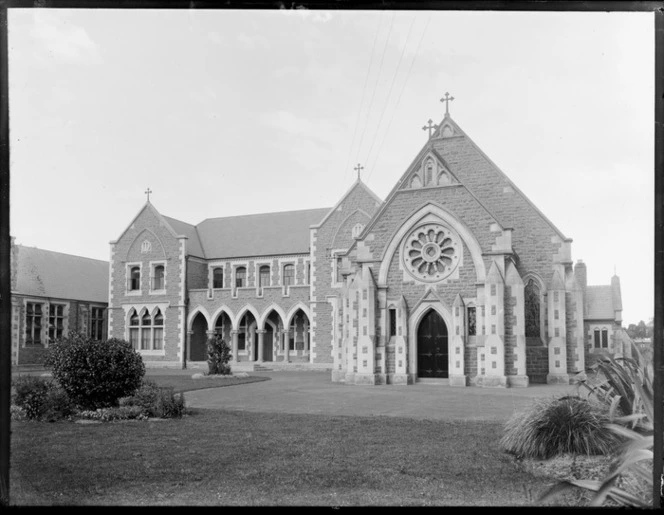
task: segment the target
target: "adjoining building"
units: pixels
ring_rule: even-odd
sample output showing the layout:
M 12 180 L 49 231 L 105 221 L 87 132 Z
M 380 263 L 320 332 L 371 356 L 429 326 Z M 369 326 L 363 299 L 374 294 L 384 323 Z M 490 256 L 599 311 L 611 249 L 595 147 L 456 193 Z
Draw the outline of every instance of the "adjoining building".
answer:
M 572 265 L 571 243 L 453 121 L 447 113 L 438 126 L 430 126 L 430 137 L 384 201 L 377 197 L 359 178 L 332 208 L 207 219 L 196 226 L 162 215 L 149 200 L 110 247 L 109 336 L 130 340 L 150 366 L 175 367 L 204 366 L 206 340 L 220 333 L 232 346 L 233 370 L 251 370 L 256 367 L 329 369 L 332 380 L 355 384 L 408 384 L 429 379 L 446 380 L 454 386 L 527 386 L 530 382 L 567 383 L 572 375 L 584 370 L 588 354 L 599 352 L 623 353 L 619 279 L 614 276 L 610 286 L 586 286 L 585 264 Z
M 42 364 L 49 343 L 74 331 L 83 333 L 100 340 L 107 339 L 108 273 L 109 262 L 15 244 L 15 239 L 11 237 L 11 282 L 12 312 L 11 317 L 12 365 Z

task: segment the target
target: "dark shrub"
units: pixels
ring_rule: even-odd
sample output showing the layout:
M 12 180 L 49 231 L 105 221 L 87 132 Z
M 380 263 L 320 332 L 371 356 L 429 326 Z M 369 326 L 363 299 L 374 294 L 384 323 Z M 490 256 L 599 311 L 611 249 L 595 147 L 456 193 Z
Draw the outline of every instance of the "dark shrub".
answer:
M 528 409 L 515 415 L 506 423 L 504 435 L 500 443 L 506 451 L 521 457 L 543 459 L 567 453 L 590 455 L 607 454 L 612 451 L 618 442 L 617 437 L 605 426 L 609 421 L 609 411 L 606 405 L 574 396 L 567 396 L 561 398 L 535 401 Z
M 40 377 L 25 375 L 18 377 L 12 381 L 12 386 L 15 392 L 13 396 L 12 403 L 23 409 L 27 418 L 32 419 L 40 419 L 46 410 L 47 399 L 51 381 Z
M 219 374 L 224 375 L 229 375 L 231 372 L 231 366 L 228 364 L 232 357 L 230 346 L 226 343 L 220 335 L 216 335 L 216 338 L 207 340 L 207 357 L 209 373 L 211 375 L 215 375 Z
M 54 378 L 76 404 L 85 409 L 114 406 L 120 397 L 130 395 L 140 387 L 145 371 L 145 367 L 140 354 L 134 350 L 129 342 L 117 339 L 110 339 L 106 341 L 97 341 L 78 333 L 73 333 L 68 337 L 57 341 L 50 346 L 45 365 L 52 368 Z
M 122 398 L 119 402 L 121 407 L 140 407 L 144 415 L 149 417 L 166 418 L 179 418 L 184 414 L 185 408 L 184 397 L 180 394 L 175 394 L 173 387 L 161 387 L 150 380 L 145 380 L 140 389 L 138 389 L 134 395 Z
M 15 392 L 12 401 L 12 403 L 22 409 L 28 419 L 32 419 L 53 421 L 65 418 L 74 413 L 74 408 L 73 404 L 63 389 L 49 379 L 32 376 L 20 376 L 11 383 Z

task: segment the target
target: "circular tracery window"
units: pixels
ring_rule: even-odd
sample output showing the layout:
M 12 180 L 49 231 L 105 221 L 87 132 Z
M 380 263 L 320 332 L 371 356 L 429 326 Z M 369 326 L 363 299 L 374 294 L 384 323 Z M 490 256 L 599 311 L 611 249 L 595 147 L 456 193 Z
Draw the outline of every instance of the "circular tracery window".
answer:
M 430 223 L 417 228 L 406 238 L 403 250 L 403 258 L 406 269 L 414 277 L 425 282 L 437 282 L 449 276 L 455 269 L 459 262 L 460 243 L 457 236 L 449 229 L 439 224 Z

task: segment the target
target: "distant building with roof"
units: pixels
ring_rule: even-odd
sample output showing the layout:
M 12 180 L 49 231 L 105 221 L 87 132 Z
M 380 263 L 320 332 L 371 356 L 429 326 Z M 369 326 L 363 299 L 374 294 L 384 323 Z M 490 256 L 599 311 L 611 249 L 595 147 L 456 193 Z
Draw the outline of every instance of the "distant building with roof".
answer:
M 130 340 L 149 366 L 182 367 L 206 366 L 206 341 L 220 333 L 232 346 L 233 370 L 308 368 L 330 370 L 332 380 L 355 384 L 411 384 L 418 381 L 445 381 L 454 386 L 526 386 L 532 382 L 567 383 L 574 374 L 585 371 L 586 359 L 598 352 L 622 353 L 620 284 L 616 276 L 608 286 L 586 286 L 585 264 L 573 265 L 570 242 L 446 114 L 438 126 L 429 125 L 429 138 L 384 201 L 378 197 L 358 178 L 334 207 L 208 219 L 194 225 L 162 215 L 149 200 L 110 247 L 109 335 Z
M 74 331 L 81 332 L 102 341 L 107 338 L 108 276 L 109 262 L 15 244 L 13 236 L 11 243 L 12 347 L 12 364 L 42 364 L 49 343 Z

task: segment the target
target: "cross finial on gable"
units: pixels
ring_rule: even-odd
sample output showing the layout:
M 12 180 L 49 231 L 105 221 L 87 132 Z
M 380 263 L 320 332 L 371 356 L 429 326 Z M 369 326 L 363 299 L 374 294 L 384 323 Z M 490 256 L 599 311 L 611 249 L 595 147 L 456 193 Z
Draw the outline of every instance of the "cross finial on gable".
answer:
M 432 130 L 434 130 L 438 128 L 438 125 L 433 124 L 433 122 L 430 118 L 427 123 L 429 124 L 422 127 L 422 130 L 428 130 L 429 132 L 429 139 L 431 139 L 432 135 Z
M 358 163 L 356 167 L 353 169 L 358 172 L 357 173 L 358 181 L 360 178 L 360 172 L 365 168 Z
M 150 195 L 152 192 L 152 190 L 148 187 L 146 191 L 144 192 L 147 196 L 147 200 L 149 203 Z
M 450 97 L 448 92 L 446 92 L 445 95 L 445 97 L 440 99 L 440 101 L 445 103 L 446 106 L 446 110 L 445 115 L 448 116 L 449 114 L 449 101 L 453 101 L 454 99 L 454 97 Z

